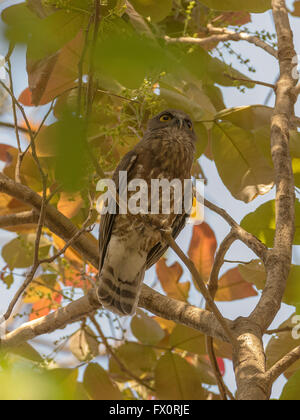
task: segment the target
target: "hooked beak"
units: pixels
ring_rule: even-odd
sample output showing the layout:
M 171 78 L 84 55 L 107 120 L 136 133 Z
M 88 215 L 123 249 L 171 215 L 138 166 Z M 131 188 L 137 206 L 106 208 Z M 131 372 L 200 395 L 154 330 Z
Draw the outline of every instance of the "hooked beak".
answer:
M 177 118 L 176 122 L 179 129 L 182 129 L 184 121 L 181 119 Z

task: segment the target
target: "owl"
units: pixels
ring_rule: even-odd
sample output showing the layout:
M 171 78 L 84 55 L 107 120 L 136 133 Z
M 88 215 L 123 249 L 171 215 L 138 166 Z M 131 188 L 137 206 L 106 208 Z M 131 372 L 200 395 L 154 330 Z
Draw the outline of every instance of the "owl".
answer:
M 135 313 L 144 277 L 145 271 L 158 261 L 167 250 L 168 246 L 161 238 L 160 229 L 170 229 L 172 234 L 175 239 L 186 224 L 187 212 L 174 212 L 174 195 L 171 194 L 171 202 L 169 215 L 159 211 L 156 215 L 150 212 L 151 181 L 165 179 L 169 181 L 176 179 L 184 183 L 184 179 L 190 179 L 195 150 L 196 137 L 191 119 L 187 114 L 178 110 L 169 109 L 160 113 L 148 122 L 147 129 L 141 141 L 129 152 L 122 159 L 114 173 L 113 178 L 118 192 L 121 196 L 121 188 L 127 188 L 127 185 L 119 185 L 119 177 L 120 171 L 126 171 L 128 183 L 135 179 L 147 181 L 149 198 L 148 203 L 150 213 L 140 217 L 118 211 L 114 214 L 107 213 L 101 217 L 99 236 L 100 256 L 97 291 L 98 298 L 103 307 L 121 316 L 131 315 Z M 161 193 L 157 198 L 161 209 Z M 133 193 L 128 192 L 128 199 Z

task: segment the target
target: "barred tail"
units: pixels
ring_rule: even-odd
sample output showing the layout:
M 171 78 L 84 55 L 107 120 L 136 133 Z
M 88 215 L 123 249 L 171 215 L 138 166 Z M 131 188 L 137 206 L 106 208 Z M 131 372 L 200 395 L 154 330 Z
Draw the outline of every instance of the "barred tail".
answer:
M 121 277 L 115 277 L 114 268 L 105 263 L 99 277 L 99 285 L 97 292 L 99 300 L 105 308 L 121 316 L 131 315 L 135 313 L 138 302 L 142 284 L 144 277 L 145 269 L 140 270 L 132 280 L 123 280 Z

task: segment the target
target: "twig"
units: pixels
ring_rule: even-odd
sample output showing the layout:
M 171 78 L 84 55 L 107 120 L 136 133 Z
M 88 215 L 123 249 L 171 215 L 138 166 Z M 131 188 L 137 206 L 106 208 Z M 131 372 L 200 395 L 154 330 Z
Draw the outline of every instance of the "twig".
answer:
M 100 326 L 93 315 L 90 315 L 90 317 L 91 321 L 96 329 L 102 340 L 108 352 L 115 361 L 122 371 L 127 374 L 138 383 L 143 386 L 150 390 L 151 392 L 155 392 L 155 390 L 149 385 L 129 370 L 124 364 L 118 357 L 112 347 L 111 347 Z
M 267 371 L 266 376 L 267 380 L 271 383 L 272 383 L 291 366 L 300 359 L 300 346 L 298 346 L 287 354 L 280 360 L 276 363 Z
M 260 259 L 264 262 L 266 261 L 268 254 L 268 248 L 256 237 L 252 234 L 243 229 L 225 210 L 217 206 L 206 199 L 204 199 L 204 205 L 208 208 L 216 213 L 224 219 L 231 227 L 235 229 L 235 234 L 237 235 L 238 239 L 245 243 L 250 249 L 252 249 L 255 254 L 259 256 Z M 197 194 L 198 197 L 198 191 Z
M 141 103 L 140 101 L 128 98 L 125 97 L 108 91 L 104 90 L 98 88 L 97 91 L 98 92 L 99 92 L 109 95 L 109 96 L 113 96 L 118 98 L 129 102 L 134 103 L 141 105 Z
M 17 142 L 18 152 L 17 161 L 15 171 L 15 181 L 21 183 L 20 172 L 20 168 L 23 157 L 21 146 L 19 130 L 18 125 L 18 121 L 15 102 L 13 98 L 14 96 L 14 89 L 12 73 L 11 62 L 9 57 L 6 58 L 6 59 L 8 67 L 8 71 L 10 87 L 13 115 L 14 121 L 14 125 Z
M 236 236 L 234 227 L 229 234 L 225 238 L 222 242 L 217 252 L 207 286 L 209 292 L 213 300 L 215 298 L 218 288 L 218 279 L 220 270 L 224 262 L 224 257 L 234 241 L 236 240 Z M 219 389 L 220 395 L 223 400 L 227 400 L 227 394 L 231 400 L 234 400 L 233 394 L 229 391 L 224 382 L 219 367 L 215 353 L 214 348 L 213 341 L 213 337 L 205 336 L 207 352 L 210 360 L 211 364 L 217 383 Z M 206 309 L 209 309 L 207 305 L 206 304 Z
M 93 19 L 93 15 L 90 15 L 89 21 L 87 26 L 85 30 L 84 45 L 78 65 L 78 79 L 79 81 L 78 86 L 77 107 L 77 116 L 80 116 L 81 112 L 82 84 L 83 70 L 83 66 L 88 47 L 88 38 L 90 29 Z
M 214 314 L 227 335 L 230 342 L 234 345 L 235 339 L 230 328 L 217 307 L 203 281 L 198 272 L 193 262 L 188 258 L 177 244 L 171 234 L 171 233 L 161 230 L 162 237 L 173 250 L 177 254 L 187 267 L 196 281 L 199 288 L 203 296 L 206 300 L 207 304 L 209 308 Z
M 169 43 L 179 43 L 194 44 L 203 47 L 209 46 L 215 43 L 221 42 L 232 41 L 246 41 L 255 45 L 272 55 L 273 57 L 277 58 L 277 51 L 271 46 L 256 36 L 254 36 L 244 32 L 237 32 L 230 30 L 226 28 L 218 28 L 208 25 L 207 28 L 207 32 L 212 35 L 205 38 L 183 37 L 175 38 L 171 38 L 167 36 L 164 37 L 165 41 Z
M 272 89 L 275 90 L 276 86 L 272 84 L 265 82 L 255 80 L 251 79 L 251 80 L 245 78 L 241 78 L 235 77 L 227 73 L 223 73 L 225 77 L 227 77 L 234 81 L 238 81 L 242 82 L 251 83 L 258 85 L 264 86 Z
M 267 335 L 280 334 L 278 333 L 290 332 L 292 331 L 294 327 L 283 327 L 285 328 L 281 328 L 270 330 L 268 330 L 264 333 Z
M 91 112 L 94 92 L 94 65 L 98 34 L 99 30 L 100 22 L 100 0 L 94 0 L 94 26 L 93 37 L 90 55 L 89 68 L 88 81 L 86 101 L 86 115 L 88 119 Z
M 83 233 L 90 232 L 93 228 L 94 227 L 89 227 L 90 222 L 92 218 L 93 212 L 93 208 L 91 207 L 87 218 L 83 224 L 80 230 L 78 230 L 70 240 L 66 242 L 66 243 L 63 248 L 56 253 L 51 257 L 40 260 L 40 264 L 48 263 L 50 264 L 66 252 L 66 251 Z

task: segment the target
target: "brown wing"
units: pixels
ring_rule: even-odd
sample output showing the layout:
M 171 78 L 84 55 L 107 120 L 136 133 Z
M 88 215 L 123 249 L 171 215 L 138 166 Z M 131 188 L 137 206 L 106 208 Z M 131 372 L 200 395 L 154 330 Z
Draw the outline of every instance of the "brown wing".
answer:
M 147 260 L 147 269 L 148 269 L 160 259 L 168 249 L 168 246 L 164 246 L 160 243 L 157 243 L 151 250 L 148 255 Z M 188 216 L 186 213 L 184 214 L 179 214 L 174 221 L 172 228 L 172 235 L 175 240 L 179 234 L 185 226 L 186 220 Z
M 99 272 L 101 271 L 109 242 L 110 240 L 115 217 L 116 215 L 107 213 L 101 217 L 100 223 L 99 238 L 100 259 Z M 118 183 L 119 177 L 119 171 L 127 171 L 127 177 L 128 181 L 131 177 L 130 175 L 134 169 L 138 157 L 138 153 L 134 148 L 134 150 L 125 155 L 118 166 L 113 176 L 117 191 L 119 192 L 119 187 Z M 169 246 L 164 246 L 160 243 L 157 243 L 151 250 L 148 255 L 146 267 L 149 268 L 159 260 L 167 250 Z M 175 240 L 184 227 L 188 214 L 179 214 L 175 219 L 172 228 L 172 235 Z
M 106 253 L 107 249 L 110 239 L 115 217 L 117 215 L 108 213 L 104 215 L 100 218 L 99 239 L 100 258 L 99 267 L 99 272 L 101 271 Z M 121 161 L 116 169 L 112 178 L 116 186 L 117 192 L 119 192 L 119 171 L 127 171 L 128 179 L 130 175 L 130 172 L 134 166 L 134 162 L 135 163 L 138 156 L 134 151 L 130 151 L 132 152 L 127 153 Z

